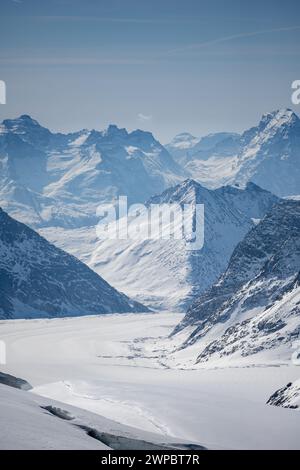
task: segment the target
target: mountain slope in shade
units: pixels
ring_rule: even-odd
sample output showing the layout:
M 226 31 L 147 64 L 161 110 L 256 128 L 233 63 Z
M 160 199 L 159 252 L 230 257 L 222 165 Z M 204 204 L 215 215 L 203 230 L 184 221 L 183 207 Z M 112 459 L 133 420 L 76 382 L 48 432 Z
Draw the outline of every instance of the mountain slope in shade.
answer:
M 105 131 L 85 130 L 68 134 L 52 133 L 26 114 L 16 119 L 4 120 L 0 127 L 0 205 L 14 217 L 34 227 L 51 226 L 75 227 L 91 225 L 96 222 L 96 210 L 99 204 L 110 202 L 119 195 L 127 195 L 129 203 L 143 202 L 156 193 L 184 178 L 185 173 L 173 159 L 165 148 L 150 133 L 139 130 L 129 132 L 111 124 Z
M 95 229 L 61 230 L 43 229 L 44 236 L 67 251 L 77 256 L 119 289 L 149 306 L 161 309 L 184 310 L 197 295 L 213 283 L 225 268 L 233 249 L 253 225 L 252 219 L 261 218 L 278 199 L 274 196 L 253 184 L 249 184 L 245 189 L 226 187 L 213 191 L 205 188 L 192 180 L 187 180 L 181 184 L 171 188 L 149 200 L 148 205 L 169 203 L 188 204 L 204 204 L 204 245 L 201 250 L 189 251 L 185 239 L 156 240 L 150 239 L 97 239 Z M 139 217 L 138 224 L 144 227 L 147 223 L 147 217 Z M 131 227 L 135 226 L 133 221 Z
M 242 135 L 226 133 L 213 134 L 202 139 L 193 147 L 188 149 L 183 159 L 181 155 L 181 161 L 185 169 L 192 178 L 211 188 L 215 188 L 225 184 L 238 184 L 242 186 L 251 181 L 281 197 L 298 194 L 300 185 L 300 119 L 291 109 L 282 109 L 264 115 L 257 126 L 245 131 Z M 224 134 L 225 138 L 220 138 Z
M 136 312 L 147 311 L 147 308 L 138 303 L 133 301 L 113 288 L 98 275 L 81 262 L 72 256 L 57 248 L 27 226 L 13 219 L 0 209 L 0 318 L 23 318 L 68 316 L 120 312 Z
M 251 230 L 235 249 L 230 259 L 227 269 L 216 283 L 194 302 L 174 333 L 186 329 L 188 336 L 182 347 L 194 345 L 193 349 L 198 363 L 217 360 L 243 358 L 270 351 L 278 361 L 287 355 L 291 358 L 293 341 L 297 340 L 300 334 L 300 273 L 300 201 L 286 200 L 274 206 L 261 222 Z

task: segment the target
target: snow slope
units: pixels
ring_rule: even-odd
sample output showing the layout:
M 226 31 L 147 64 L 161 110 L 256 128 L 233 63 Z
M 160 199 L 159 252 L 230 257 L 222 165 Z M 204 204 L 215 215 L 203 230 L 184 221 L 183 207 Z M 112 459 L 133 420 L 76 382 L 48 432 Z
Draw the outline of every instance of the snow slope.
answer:
M 35 396 L 31 393 L 18 390 L 0 384 L 0 414 L 1 418 L 0 447 L 1 450 L 14 450 L 18 449 L 27 450 L 57 450 L 61 449 L 68 450 L 92 450 L 109 449 L 109 447 L 100 442 L 90 438 L 79 428 L 70 425 L 70 422 L 62 419 L 53 419 L 52 415 L 41 408 L 45 404 L 45 400 Z
M 278 199 L 276 197 L 252 184 L 248 184 L 246 188 L 223 187 L 213 191 L 205 188 L 192 180 L 188 180 L 148 200 L 148 208 L 152 204 L 200 204 L 204 204 L 204 245 L 202 249 L 190 251 L 188 244 L 189 233 L 182 239 L 150 239 L 138 236 L 134 239 L 97 239 L 96 230 L 69 230 L 45 229 L 40 232 L 52 242 L 78 257 L 120 290 L 150 307 L 162 309 L 184 310 L 197 295 L 213 283 L 224 269 L 235 246 L 253 225 L 252 219 L 260 219 Z M 131 232 L 140 225 L 144 228 L 148 228 L 148 214 L 146 213 L 131 221 Z M 157 226 L 159 216 L 158 211 L 151 221 L 153 226 Z M 181 219 L 176 217 L 175 226 L 179 226 Z M 111 224 L 108 231 L 115 229 L 115 224 Z
M 2 321 L 0 325 L 1 335 L 7 346 L 7 365 L 2 366 L 3 371 L 26 379 L 34 386 L 33 392 L 23 392 L 26 396 L 31 395 L 36 410 L 36 404 L 57 406 L 80 418 L 81 423 L 103 431 L 119 434 L 126 424 L 140 429 L 130 430 L 131 437 L 141 437 L 149 442 L 144 432 L 158 433 L 161 443 L 195 442 L 208 448 L 245 449 L 299 449 L 300 420 L 297 411 L 265 404 L 274 391 L 299 378 L 299 368 L 287 361 L 285 366 L 272 367 L 272 362 L 267 361 L 260 367 L 229 367 L 214 369 L 204 363 L 199 370 L 186 370 L 166 367 L 161 361 L 160 351 L 156 349 L 157 343 L 169 334 L 181 318 L 181 314 L 160 313 L 156 314 L 128 314 L 78 318 Z M 12 430 L 17 426 L 26 431 L 26 414 L 18 419 L 16 413 L 23 405 L 11 407 L 16 401 L 11 397 L 9 411 L 2 407 L 0 412 Z M 43 409 L 44 434 L 48 435 L 48 424 L 54 425 L 50 434 L 54 434 L 61 420 L 54 416 L 47 418 L 48 413 Z M 70 421 L 61 424 L 71 437 Z M 8 435 L 0 426 L 0 442 Z M 90 445 L 79 431 L 78 436 L 83 438 L 80 446 Z M 115 422 L 106 424 L 103 416 Z M 26 443 L 26 436 L 20 436 L 21 442 Z M 61 404 L 53 404 L 52 400 L 59 400 Z M 71 406 L 77 407 L 76 412 Z
M 175 328 L 175 333 L 187 329 L 189 335 L 184 341 L 183 347 L 194 345 L 193 352 L 195 360 L 199 363 L 207 361 L 219 363 L 248 358 L 253 363 L 261 362 L 261 357 L 269 356 L 276 360 L 290 358 L 290 350 L 294 341 L 299 338 L 300 330 L 299 316 L 300 288 L 300 235 L 300 202 L 295 200 L 285 200 L 274 206 L 258 225 L 256 225 L 236 247 L 230 259 L 227 269 L 215 284 L 194 302 L 181 323 Z
M 169 436 L 164 436 L 123 425 L 115 421 L 110 420 L 96 414 L 59 402 L 6 386 L 0 385 L 0 414 L 1 418 L 0 445 L 1 450 L 84 450 L 140 450 L 165 450 L 190 448 L 201 450 L 204 446 L 177 440 Z
M 13 219 L 0 208 L 0 318 L 28 318 L 46 316 L 58 316 L 92 314 L 120 312 L 147 311 L 147 308 L 129 298 L 116 290 L 82 262 L 51 244 L 37 233 L 25 225 Z

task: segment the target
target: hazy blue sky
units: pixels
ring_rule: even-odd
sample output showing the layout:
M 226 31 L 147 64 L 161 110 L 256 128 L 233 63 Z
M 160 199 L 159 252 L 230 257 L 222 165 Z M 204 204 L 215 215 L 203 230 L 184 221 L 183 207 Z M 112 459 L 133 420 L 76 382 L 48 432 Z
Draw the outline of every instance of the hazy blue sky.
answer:
M 0 119 L 26 113 L 31 115 L 53 130 L 74 130 L 84 127 L 101 129 L 112 123 L 132 129 L 137 127 L 150 130 L 164 143 L 179 132 L 188 131 L 198 135 L 224 130 L 241 130 L 255 124 L 262 113 L 281 107 L 291 107 L 300 113 L 300 108 L 291 104 L 291 82 L 300 78 L 300 0 L 183 0 L 97 0 L 0 0 L 0 78 L 7 83 L 7 105 L 0 105 Z

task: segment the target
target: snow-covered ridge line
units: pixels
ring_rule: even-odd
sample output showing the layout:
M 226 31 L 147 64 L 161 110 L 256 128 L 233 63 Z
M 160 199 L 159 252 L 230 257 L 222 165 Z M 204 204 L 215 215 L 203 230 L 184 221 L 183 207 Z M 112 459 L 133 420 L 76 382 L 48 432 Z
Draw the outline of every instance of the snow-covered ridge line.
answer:
M 293 351 L 293 342 L 298 338 L 300 330 L 299 317 L 300 282 L 300 201 L 285 200 L 274 206 L 271 210 L 245 237 L 236 247 L 231 257 L 227 268 L 216 283 L 194 302 L 181 323 L 175 330 L 175 334 L 185 329 L 189 332 L 182 347 L 194 345 L 193 352 L 198 363 L 209 361 L 217 363 L 249 356 L 253 356 L 253 361 L 257 362 L 259 354 L 263 355 L 270 350 L 276 356 L 276 351 L 281 351 L 279 357 L 285 360 L 291 359 Z
M 119 195 L 127 195 L 129 203 L 143 202 L 154 194 L 183 179 L 186 175 L 185 171 L 176 163 L 166 149 L 148 132 L 137 129 L 131 132 L 111 124 L 105 131 L 83 130 L 69 134 L 53 133 L 27 115 L 23 115 L 18 118 L 4 120 L 1 125 L 0 140 L 0 205 L 16 218 L 34 227 L 56 226 L 69 227 L 91 226 L 97 222 L 96 211 L 99 204 L 111 202 Z
M 286 196 L 298 194 L 300 185 L 300 119 L 291 109 L 281 109 L 263 115 L 258 125 L 247 130 L 241 135 L 230 133 L 217 133 L 202 138 L 199 142 L 193 143 L 193 138 L 189 139 L 190 145 L 186 148 L 177 148 L 181 139 L 180 135 L 167 145 L 168 150 L 193 178 L 212 188 L 216 188 L 223 184 L 230 184 L 237 183 L 244 185 L 250 180 L 279 196 Z M 181 138 L 185 143 L 185 136 Z
M 8 216 L 4 211 L 0 208 L 0 266 L 1 270 L 0 299 L 0 318 L 22 318 L 68 316 L 120 312 L 135 312 L 148 311 L 146 307 L 132 300 L 112 287 L 102 278 L 76 258 L 51 244 L 32 229 Z

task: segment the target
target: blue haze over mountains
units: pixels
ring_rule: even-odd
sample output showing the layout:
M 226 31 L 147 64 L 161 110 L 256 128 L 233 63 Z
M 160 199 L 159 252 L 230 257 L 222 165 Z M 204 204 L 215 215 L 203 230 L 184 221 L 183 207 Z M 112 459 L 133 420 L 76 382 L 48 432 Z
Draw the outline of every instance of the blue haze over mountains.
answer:
M 300 184 L 299 171 L 300 121 L 297 115 L 287 108 L 264 115 L 258 125 L 246 131 L 241 135 L 227 132 L 212 134 L 201 139 L 182 132 L 165 147 L 149 132 L 138 130 L 131 132 L 113 125 L 102 131 L 84 129 L 73 133 L 52 133 L 26 114 L 14 119 L 4 120 L 0 126 L 0 206 L 12 217 L 39 231 L 51 242 L 85 262 L 99 275 L 104 277 L 113 286 L 150 307 L 184 310 L 207 289 L 211 287 L 224 270 L 237 243 L 279 202 L 279 197 L 289 197 L 298 193 Z M 205 203 L 206 207 L 206 243 L 202 251 L 188 255 L 183 247 L 170 243 L 166 246 L 161 242 L 124 247 L 119 241 L 102 245 L 91 235 L 97 222 L 96 210 L 99 205 L 116 201 L 119 195 L 127 195 L 129 204 L 148 201 Z M 154 272 L 158 272 L 157 279 L 169 304 L 159 296 L 159 288 L 153 284 Z M 92 241 L 90 246 L 78 243 L 79 236 Z M 153 294 L 151 299 L 148 293 L 147 284 Z M 124 284 L 123 279 L 128 279 L 130 285 Z M 173 299 L 172 291 L 178 294 Z M 139 270 L 145 274 L 140 278 Z M 94 306 L 88 311 L 95 311 Z
M 186 150 L 186 163 L 176 155 L 177 147 L 173 150 L 172 143 L 167 146 L 168 150 L 157 141 L 151 133 L 139 130 L 130 133 L 111 124 L 105 131 L 83 130 L 69 134 L 52 133 L 27 115 L 11 120 L 4 120 L 0 127 L 0 205 L 12 215 L 34 227 L 53 226 L 74 227 L 91 225 L 96 222 L 96 207 L 101 203 L 110 202 L 119 195 L 128 195 L 128 203 L 142 202 L 187 178 L 191 178 L 209 187 L 218 187 L 224 184 L 238 184 L 244 186 L 249 180 L 281 197 L 297 194 L 300 183 L 299 154 L 300 136 L 300 121 L 297 115 L 286 109 L 264 115 L 257 127 L 251 128 L 240 136 L 233 134 L 223 134 L 202 139 Z M 213 183 L 205 177 L 201 180 L 203 163 L 208 166 Z

